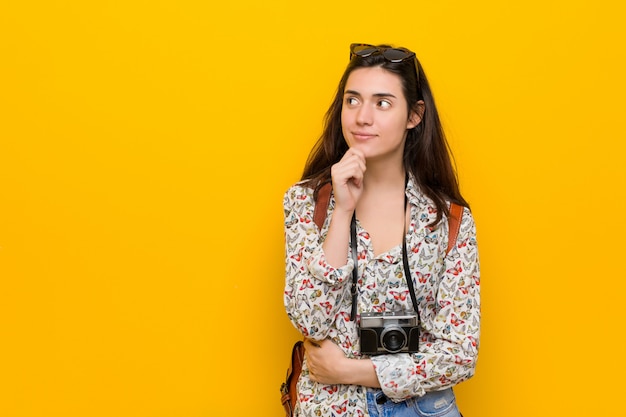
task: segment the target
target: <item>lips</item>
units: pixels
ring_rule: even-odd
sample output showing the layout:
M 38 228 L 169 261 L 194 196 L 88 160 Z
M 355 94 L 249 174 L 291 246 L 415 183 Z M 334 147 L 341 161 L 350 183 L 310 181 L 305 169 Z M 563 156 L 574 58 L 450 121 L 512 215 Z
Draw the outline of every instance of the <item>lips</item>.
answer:
M 354 139 L 359 140 L 367 140 L 372 138 L 376 136 L 375 134 L 366 132 L 352 132 Z

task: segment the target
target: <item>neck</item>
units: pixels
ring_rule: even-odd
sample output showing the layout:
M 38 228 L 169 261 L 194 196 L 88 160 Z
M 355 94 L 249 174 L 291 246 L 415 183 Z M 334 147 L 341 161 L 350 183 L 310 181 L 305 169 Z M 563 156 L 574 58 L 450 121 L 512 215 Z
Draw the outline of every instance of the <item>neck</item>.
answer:
M 378 164 L 367 161 L 367 169 L 364 175 L 364 187 L 370 189 L 383 187 L 388 189 L 396 186 L 400 186 L 404 187 L 406 176 L 406 172 L 403 165 L 401 164 L 391 166 L 388 164 Z

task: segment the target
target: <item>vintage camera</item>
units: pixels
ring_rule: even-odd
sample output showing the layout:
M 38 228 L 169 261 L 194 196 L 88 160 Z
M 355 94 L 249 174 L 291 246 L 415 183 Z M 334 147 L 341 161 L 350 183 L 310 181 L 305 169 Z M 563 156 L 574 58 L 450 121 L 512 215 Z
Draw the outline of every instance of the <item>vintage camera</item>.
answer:
M 369 312 L 361 314 L 361 320 L 359 330 L 362 354 L 371 355 L 390 353 L 409 353 L 418 351 L 419 331 L 419 321 L 416 313 L 411 311 L 395 311 L 381 313 L 373 312 Z

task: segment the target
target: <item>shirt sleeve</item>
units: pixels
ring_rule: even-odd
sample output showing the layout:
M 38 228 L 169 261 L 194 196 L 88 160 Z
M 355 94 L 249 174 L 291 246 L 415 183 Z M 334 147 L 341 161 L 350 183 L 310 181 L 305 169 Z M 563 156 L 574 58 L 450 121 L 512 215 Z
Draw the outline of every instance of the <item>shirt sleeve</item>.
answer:
M 444 271 L 440 281 L 436 297 L 436 313 L 422 327 L 422 331 L 428 331 L 429 335 L 426 341 L 420 340 L 419 352 L 412 354 L 378 355 L 371 358 L 383 391 L 387 397 L 397 402 L 411 397 L 424 395 L 428 391 L 441 390 L 455 385 L 473 376 L 478 354 L 480 327 L 480 276 L 475 223 L 470 211 L 466 207 L 456 244 L 444 260 Z
M 344 297 L 349 297 L 350 281 L 354 262 L 348 257 L 349 247 L 346 252 L 347 264 L 340 268 L 335 268 L 327 263 L 322 247 L 323 238 L 312 218 L 315 206 L 312 189 L 297 185 L 292 187 L 285 193 L 283 205 L 284 209 L 286 260 L 286 268 L 284 302 L 288 317 L 295 327 L 306 337 L 316 340 L 323 340 L 328 336 L 332 324 L 339 313 Z

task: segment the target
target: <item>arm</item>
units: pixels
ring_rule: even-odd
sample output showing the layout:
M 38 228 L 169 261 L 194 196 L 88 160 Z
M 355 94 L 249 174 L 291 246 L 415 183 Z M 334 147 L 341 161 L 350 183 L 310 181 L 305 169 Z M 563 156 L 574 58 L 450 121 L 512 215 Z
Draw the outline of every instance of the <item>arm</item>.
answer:
M 349 281 L 354 263 L 349 258 L 349 234 L 350 220 L 362 191 L 365 160 L 362 152 L 350 149 L 344 155 L 340 161 L 331 167 L 335 205 L 324 241 L 313 221 L 314 203 L 312 196 L 314 190 L 295 185 L 287 193 L 284 198 L 286 257 L 286 266 L 285 305 L 289 318 L 305 337 L 320 340 L 325 339 L 328 335 L 335 317 L 340 313 L 344 297 L 349 297 L 350 285 L 344 285 Z
M 327 262 L 322 245 L 320 233 L 313 221 L 314 202 L 312 189 L 296 185 L 288 190 L 284 197 L 285 242 L 286 246 L 286 275 L 284 301 L 287 314 L 294 325 L 305 337 L 323 341 L 328 335 L 330 325 L 341 307 L 344 296 L 349 297 L 349 283 L 353 264 L 348 259 L 348 247 L 344 246 L 342 251 L 347 262 L 342 268 L 334 268 Z
M 360 151 L 349 149 L 339 162 L 331 167 L 331 173 L 335 202 L 335 206 L 323 248 L 328 257 L 328 261 L 333 265 L 343 265 L 347 262 L 345 249 L 349 244 L 350 226 L 352 217 L 363 190 L 363 176 L 366 170 L 364 154 Z
M 372 360 L 382 388 L 386 396 L 397 401 L 415 396 L 422 396 L 426 391 L 438 390 L 453 386 L 471 377 L 474 373 L 478 351 L 480 327 L 480 287 L 478 255 L 474 220 L 469 210 L 465 209 L 456 245 L 444 260 L 443 273 L 437 291 L 435 313 L 421 327 L 427 332 L 428 342 L 420 341 L 420 349 L 418 353 L 374 356 Z
M 380 387 L 374 367 L 371 360 L 367 359 L 355 359 L 346 357 L 342 349 L 330 340 L 326 340 L 315 342 L 308 340 L 305 341 L 305 352 L 309 373 L 309 377 L 312 381 L 325 384 L 339 384 L 356 385 L 372 387 Z

